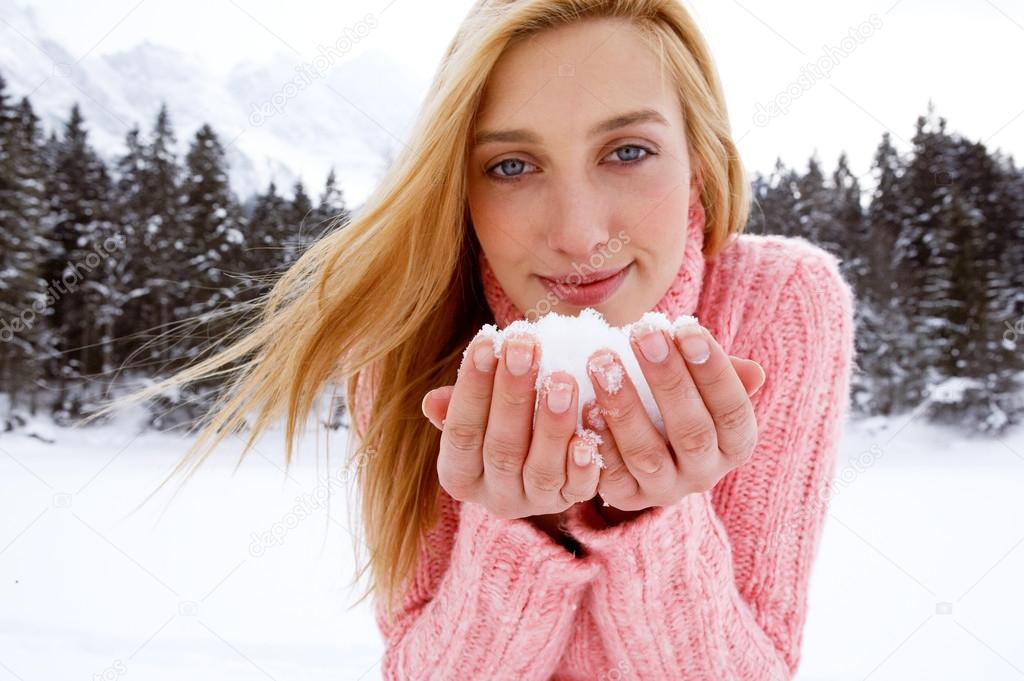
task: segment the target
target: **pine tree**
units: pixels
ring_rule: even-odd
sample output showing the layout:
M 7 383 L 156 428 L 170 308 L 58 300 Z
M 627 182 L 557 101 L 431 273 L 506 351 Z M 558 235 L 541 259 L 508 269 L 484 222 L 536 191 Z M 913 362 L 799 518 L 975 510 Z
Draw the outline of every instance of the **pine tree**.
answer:
M 285 249 L 284 264 L 290 264 L 296 260 L 316 238 L 315 226 L 311 221 L 313 210 L 312 201 L 307 193 L 301 180 L 297 180 L 293 187 L 293 197 L 289 205 L 288 214 L 286 218 L 290 233 L 284 245 Z
M 114 261 L 111 276 L 111 302 L 118 312 L 111 335 L 115 341 L 111 343 L 109 363 L 124 368 L 125 363 L 132 365 L 137 358 L 136 354 L 145 347 L 146 322 L 151 317 L 149 303 L 151 298 L 150 281 L 150 258 L 144 236 L 144 230 L 150 211 L 144 188 L 147 163 L 145 145 L 138 127 L 134 125 L 125 136 L 125 153 L 117 159 L 115 167 L 116 182 L 112 203 L 113 221 L 126 246 L 123 253 Z
M 795 183 L 797 194 L 794 210 L 794 215 L 798 228 L 797 234 L 820 246 L 831 253 L 838 255 L 840 248 L 835 241 L 833 222 L 831 192 L 826 185 L 820 163 L 815 155 L 809 159 L 807 172 L 797 178 Z
M 953 280 L 946 294 L 956 302 L 947 314 L 951 352 L 956 361 L 949 379 L 958 383 L 955 399 L 938 400 L 929 410 L 932 418 L 968 426 L 976 430 L 999 433 L 1018 420 L 1024 410 L 1016 404 L 1018 357 L 1001 343 L 1002 324 L 1006 310 L 1012 307 L 1013 290 L 1011 286 L 1013 266 L 1003 260 L 1007 229 L 1013 223 L 1014 209 L 1003 169 L 982 144 L 956 136 L 951 138 L 953 153 L 948 173 L 951 200 L 943 205 L 938 217 L 953 235 L 954 245 L 949 256 L 953 262 Z
M 800 233 L 800 225 L 797 214 L 797 203 L 799 199 L 799 191 L 797 187 L 799 176 L 795 171 L 787 168 L 779 157 L 772 173 L 766 177 L 757 176 L 753 188 L 754 205 L 752 206 L 750 223 L 746 231 L 753 234 L 776 234 L 790 236 Z
M 895 298 L 898 288 L 893 263 L 894 245 L 901 218 L 901 203 L 899 182 L 902 172 L 901 160 L 887 132 L 875 152 L 871 170 L 875 185 L 867 207 L 863 239 L 852 239 L 858 250 L 852 269 L 857 301 L 855 321 L 858 362 L 853 377 L 854 408 L 861 414 L 890 414 L 902 408 L 906 371 L 901 365 L 901 342 L 909 330 L 903 310 Z M 834 183 L 839 191 L 852 184 L 839 165 Z
M 43 267 L 48 251 L 43 193 L 44 168 L 41 153 L 42 141 L 38 118 L 26 97 L 15 108 L 8 104 L 4 81 L 0 76 L 0 391 L 8 395 L 5 418 L 9 420 L 17 418 L 13 410 L 21 405 L 34 414 L 36 409 L 37 384 L 42 380 L 43 358 L 52 353 L 52 336 L 49 332 L 43 278 Z
M 313 214 L 313 223 L 318 234 L 324 234 L 335 229 L 343 228 L 349 222 L 351 217 L 344 198 L 343 192 L 337 185 L 335 172 L 332 167 L 328 174 L 323 191 L 319 198 L 319 202 Z
M 52 253 L 44 267 L 48 298 L 52 303 L 52 317 L 58 355 L 52 358 L 47 373 L 57 383 L 57 400 L 53 410 L 58 418 L 74 417 L 82 413 L 87 395 L 83 395 L 84 378 L 98 373 L 102 368 L 101 330 L 110 311 L 104 304 L 108 294 L 106 283 L 108 262 L 123 245 L 116 237 L 108 216 L 111 182 L 105 166 L 89 144 L 83 118 L 76 103 L 72 110 L 56 149 L 54 163 L 47 186 L 53 231 Z
M 188 261 L 189 271 L 186 304 L 177 311 L 178 318 L 200 316 L 206 323 L 213 324 L 213 312 L 244 299 L 246 281 L 242 276 L 245 265 L 243 255 L 245 244 L 240 208 L 230 188 L 225 150 L 211 127 L 204 124 L 197 132 L 185 159 L 184 204 L 183 219 L 189 240 L 187 250 L 192 256 Z M 219 339 L 228 328 L 221 325 L 212 325 L 206 335 Z M 187 355 L 191 361 L 200 347 L 190 341 Z
M 256 276 L 258 290 L 262 291 L 272 283 L 273 276 L 279 272 L 284 264 L 288 261 L 289 251 L 286 241 L 291 237 L 292 231 L 290 220 L 291 213 L 289 202 L 277 192 L 276 184 L 271 181 L 266 192 L 258 196 L 248 221 L 250 241 L 255 245 L 248 252 L 247 265 L 246 270 Z
M 866 276 L 864 254 L 868 246 L 868 237 L 862 200 L 863 192 L 858 179 L 849 168 L 847 156 L 844 151 L 839 157 L 831 179 L 832 197 L 830 232 L 823 237 L 832 244 L 833 252 L 840 258 L 843 275 L 853 283 L 856 290 L 860 291 L 862 279 Z
M 150 346 L 150 356 L 154 361 L 166 362 L 172 360 L 171 323 L 174 319 L 174 312 L 185 297 L 187 256 L 185 245 L 188 239 L 184 233 L 181 219 L 182 199 L 180 185 L 180 167 L 174 152 L 176 141 L 166 105 L 162 105 L 158 113 L 149 142 L 143 148 L 144 161 L 140 178 L 140 191 L 145 207 L 141 229 L 141 244 L 145 294 L 140 300 L 144 313 L 140 320 L 144 328 L 156 335 L 158 341 Z

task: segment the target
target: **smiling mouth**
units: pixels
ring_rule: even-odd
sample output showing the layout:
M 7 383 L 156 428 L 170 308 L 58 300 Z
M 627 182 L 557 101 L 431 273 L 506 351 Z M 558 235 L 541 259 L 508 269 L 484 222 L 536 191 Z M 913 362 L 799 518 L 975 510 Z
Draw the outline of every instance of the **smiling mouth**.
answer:
M 600 279 L 593 279 L 584 283 L 560 283 L 546 277 L 540 277 L 544 285 L 561 300 L 578 307 L 592 306 L 601 304 L 611 298 L 622 285 L 631 268 L 633 261 L 625 266 Z
M 608 280 L 622 273 L 632 262 L 620 268 L 596 272 L 584 277 L 576 273 L 554 277 L 549 277 L 542 275 L 537 275 L 554 285 L 573 288 L 586 286 Z

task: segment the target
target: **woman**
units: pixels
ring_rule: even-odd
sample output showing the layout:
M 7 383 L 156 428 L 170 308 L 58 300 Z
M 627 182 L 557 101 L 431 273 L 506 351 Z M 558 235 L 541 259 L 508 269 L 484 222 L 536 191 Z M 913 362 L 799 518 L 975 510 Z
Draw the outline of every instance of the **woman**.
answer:
M 357 467 L 378 624 L 385 640 L 385 679 L 790 679 L 798 666 L 810 568 L 816 553 L 847 404 L 853 349 L 852 295 L 833 256 L 799 238 L 741 235 L 749 211 L 747 181 L 730 134 L 724 97 L 705 40 L 677 0 L 481 0 L 472 8 L 444 58 L 407 147 L 356 220 L 315 244 L 276 286 L 256 327 L 234 347 L 172 379 L 195 380 L 243 358 L 231 387 L 184 463 L 213 437 L 213 447 L 256 409 L 252 439 L 286 407 L 288 443 L 323 387 L 343 377 L 356 423 L 350 454 Z M 555 374 L 534 412 L 538 350 L 527 338 L 507 343 L 500 357 L 475 333 L 483 323 L 507 324 L 553 310 L 572 316 L 589 305 L 620 326 L 651 310 L 698 317 L 703 328 L 675 338 L 661 331 L 635 334 L 632 346 L 663 414 L 667 439 L 653 427 L 629 380 L 605 389 L 621 359 L 602 351 L 589 358 L 597 405 L 586 405 L 586 427 L 601 437 L 574 432 L 579 388 L 569 374 Z

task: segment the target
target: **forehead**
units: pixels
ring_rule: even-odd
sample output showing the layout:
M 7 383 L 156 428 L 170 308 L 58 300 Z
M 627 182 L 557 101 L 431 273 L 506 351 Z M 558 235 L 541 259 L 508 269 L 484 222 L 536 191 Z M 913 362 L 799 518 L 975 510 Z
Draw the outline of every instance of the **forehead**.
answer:
M 586 19 L 545 30 L 516 42 L 502 54 L 489 76 L 476 119 L 477 129 L 533 128 L 544 137 L 582 136 L 592 123 L 629 111 L 651 109 L 662 112 L 672 126 L 681 126 L 681 112 L 676 85 L 662 67 L 659 59 L 643 39 L 637 27 L 626 19 Z

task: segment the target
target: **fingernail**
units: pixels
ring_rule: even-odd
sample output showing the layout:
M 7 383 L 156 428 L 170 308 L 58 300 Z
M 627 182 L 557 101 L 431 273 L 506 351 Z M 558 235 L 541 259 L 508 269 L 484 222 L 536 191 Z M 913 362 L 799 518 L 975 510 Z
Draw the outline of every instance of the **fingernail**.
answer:
M 616 394 L 621 387 L 623 376 L 623 371 L 611 354 L 603 353 L 592 358 L 588 365 L 590 370 L 595 376 L 602 389 L 611 394 Z
M 506 363 L 510 373 L 516 376 L 520 376 L 526 373 L 532 364 L 534 345 L 533 341 L 522 339 L 512 339 L 507 342 L 506 357 Z
M 483 341 L 474 349 L 473 356 L 473 360 L 475 365 L 479 371 L 491 373 L 495 359 L 493 349 L 489 341 Z
M 600 406 L 596 403 L 589 407 L 587 412 L 588 422 L 595 428 L 601 430 L 607 430 L 607 424 L 603 417 Z
M 704 332 L 701 326 L 678 332 L 677 338 L 679 338 L 681 349 L 684 356 L 689 362 L 696 364 L 702 364 L 707 361 L 710 355 L 710 347 L 704 336 Z
M 638 337 L 637 341 L 642 353 L 647 360 L 654 363 L 661 363 L 667 358 L 669 351 L 664 335 L 659 329 L 647 331 L 641 331 L 643 337 Z
M 560 383 L 550 384 L 550 376 L 546 380 L 548 384 L 547 401 L 548 406 L 551 411 L 557 414 L 563 413 L 569 408 L 572 398 L 572 386 L 568 383 Z
M 573 451 L 573 459 L 578 466 L 584 467 L 591 464 L 594 460 L 596 451 L 593 445 L 581 440 L 575 443 Z
M 763 386 L 766 380 L 766 376 L 762 367 L 761 374 L 761 378 L 760 382 L 757 386 L 751 393 L 750 396 L 752 396 L 758 392 Z

